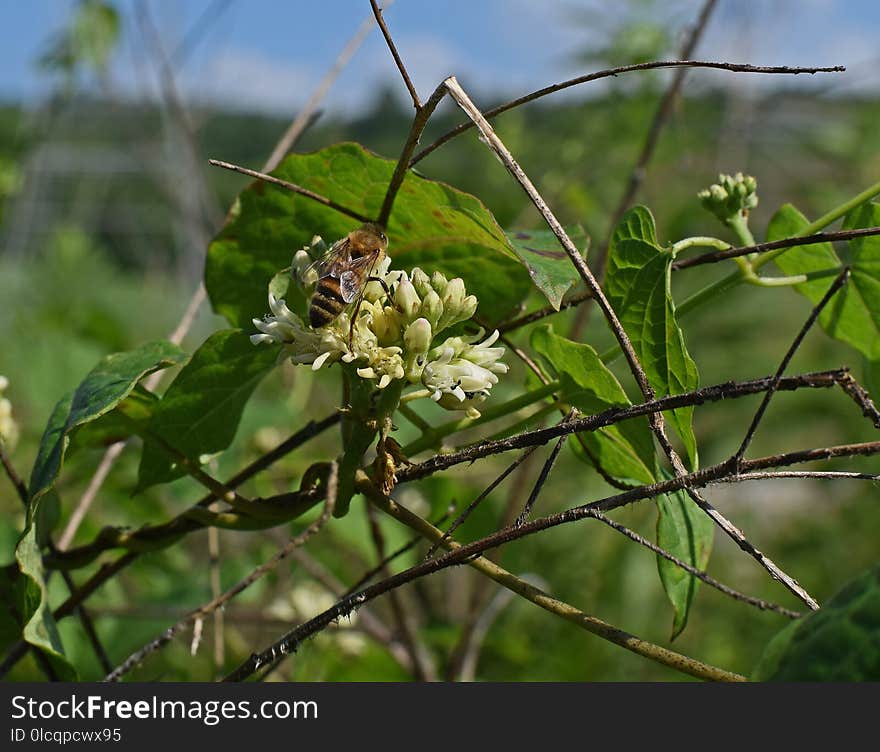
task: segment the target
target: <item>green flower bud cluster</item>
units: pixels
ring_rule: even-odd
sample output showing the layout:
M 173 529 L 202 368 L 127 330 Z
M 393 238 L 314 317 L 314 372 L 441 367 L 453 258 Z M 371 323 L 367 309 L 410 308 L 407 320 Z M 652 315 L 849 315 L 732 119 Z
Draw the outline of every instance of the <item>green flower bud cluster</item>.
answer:
M 386 256 L 371 275 L 376 281 L 367 282 L 359 305 L 352 304 L 326 326 L 314 329 L 288 308 L 285 302 L 269 292 L 270 315 L 253 321 L 260 334 L 251 335 L 252 343 L 277 342 L 283 343 L 285 355 L 297 364 L 310 364 L 313 370 L 338 362 L 353 364 L 358 377 L 377 380 L 380 390 L 399 379 L 422 387 L 427 395 L 446 409 L 467 411 L 470 416 L 479 416 L 476 406 L 486 399 L 491 388 L 509 368 L 499 361 L 505 351 L 503 347 L 492 347 L 499 335 L 496 331 L 482 341 L 484 332 L 468 337 L 448 337 L 441 341 L 437 336 L 453 325 L 471 318 L 477 309 L 477 297 L 468 294 L 461 278 L 449 279 L 439 272 L 429 275 L 417 267 L 410 271 L 390 270 L 391 259 Z M 307 248 L 295 254 L 291 267 L 293 276 L 307 295 L 313 292 L 317 277 Z M 319 251 L 324 244 L 317 236 L 310 247 Z
M 738 172 L 734 175 L 720 174 L 718 182 L 701 191 L 697 194 L 703 206 L 725 224 L 748 216 L 749 212 L 758 205 L 757 182 L 755 178 Z

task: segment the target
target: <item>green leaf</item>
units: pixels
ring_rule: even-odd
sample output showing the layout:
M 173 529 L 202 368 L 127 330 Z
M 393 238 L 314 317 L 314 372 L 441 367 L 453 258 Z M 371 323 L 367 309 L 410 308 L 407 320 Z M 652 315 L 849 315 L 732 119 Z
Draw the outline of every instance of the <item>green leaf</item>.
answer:
M 815 304 L 824 296 L 834 277 L 846 263 L 852 267 L 850 280 L 819 316 L 819 323 L 830 336 L 853 347 L 871 361 L 880 360 L 880 237 L 870 236 L 849 241 L 847 250 L 839 257 L 830 243 L 793 247 L 774 259 L 774 263 L 787 275 L 828 272 L 825 276 L 797 285 L 794 289 Z M 769 223 L 767 234 L 768 241 L 797 236 L 810 223 L 793 205 L 787 204 L 778 210 Z M 856 208 L 845 218 L 844 229 L 853 229 L 880 225 L 880 204 L 866 203 Z
M 156 435 L 190 459 L 198 461 L 200 457 L 226 449 L 233 440 L 244 408 L 254 389 L 276 364 L 279 350 L 277 346 L 253 345 L 242 330 L 222 330 L 211 335 L 194 354 L 177 376 L 153 410 L 152 416 L 146 426 L 136 494 L 157 483 L 170 482 L 186 473 L 150 435 Z
M 641 240 L 657 248 L 660 247 L 656 232 L 655 222 L 653 216 L 648 208 L 642 205 L 636 205 L 624 214 L 616 228 L 612 239 L 612 243 L 618 242 L 629 239 Z
M 684 490 L 676 492 L 658 497 L 657 545 L 683 561 L 701 571 L 706 568 L 714 541 L 714 523 L 693 501 Z M 661 582 L 674 610 L 673 628 L 671 638 L 677 637 L 685 628 L 690 610 L 700 581 L 694 576 L 667 559 L 657 555 L 657 562 Z
M 561 381 L 563 399 L 586 413 L 595 413 L 614 406 L 628 406 L 630 402 L 615 376 L 601 361 L 595 350 L 588 345 L 571 341 L 554 333 L 550 324 L 533 329 L 530 342 L 533 348 L 548 361 Z M 571 444 L 577 456 L 592 465 L 596 464 L 607 474 L 622 482 L 639 484 L 653 482 L 654 446 L 646 418 L 638 418 L 591 432 L 577 434 L 586 447 L 579 447 L 575 441 Z
M 687 350 L 683 334 L 676 321 L 675 308 L 671 293 L 671 269 L 672 255 L 657 245 L 653 218 L 646 207 L 637 206 L 625 214 L 612 237 L 605 288 L 609 299 L 631 341 L 651 385 L 659 397 L 690 391 L 697 388 L 699 381 L 696 365 Z M 668 420 L 683 441 L 692 469 L 697 466 L 697 448 L 692 425 L 693 407 L 672 410 Z
M 389 252 L 397 269 L 419 266 L 428 273 L 439 271 L 450 277 L 463 277 L 469 293 L 478 296 L 482 318 L 492 324 L 512 312 L 529 290 L 529 279 L 492 215 L 478 199 L 439 182 L 431 181 L 409 172 L 404 181 L 388 223 Z M 214 309 L 235 325 L 250 331 L 252 319 L 260 317 L 267 311 L 267 285 L 278 270 L 290 265 L 292 255 L 319 234 L 329 244 L 357 227 L 359 222 L 315 201 L 257 180 L 240 194 L 239 202 L 227 225 L 209 246 L 204 280 Z M 395 165 L 354 143 L 340 143 L 311 154 L 290 154 L 272 174 L 325 196 L 365 216 L 377 216 Z M 294 310 L 303 310 L 304 300 L 286 300 Z M 291 298 L 298 293 L 291 287 Z
M 824 681 L 843 682 L 880 681 L 880 566 L 875 566 L 848 584 L 817 611 L 811 612 L 788 625 L 769 641 L 750 678 L 756 681 Z
M 29 491 L 32 506 L 52 487 L 60 471 L 71 434 L 76 428 L 99 418 L 112 410 L 131 393 L 140 379 L 152 372 L 166 368 L 185 359 L 185 353 L 170 342 L 160 341 L 146 344 L 134 350 L 110 355 L 102 359 L 80 384 L 74 392 L 62 398 L 56 406 L 44 432 L 30 480 Z
M 525 265 L 533 282 L 541 291 L 555 309 L 559 310 L 564 295 L 579 276 L 569 257 L 560 246 L 557 237 L 548 229 L 508 232 L 507 237 L 515 253 Z M 588 239 L 582 227 L 579 225 L 571 228 L 566 228 L 566 232 L 577 247 L 586 250 Z
M 22 636 L 25 641 L 41 651 L 49 661 L 59 678 L 64 681 L 76 680 L 76 672 L 66 657 L 52 612 L 49 606 L 42 562 L 42 555 L 38 541 L 40 534 L 36 523 L 27 526 L 17 545 L 15 555 L 21 577 L 16 584 L 16 610 L 23 625 Z
M 43 435 L 29 482 L 29 502 L 25 528 L 16 548 L 16 561 L 24 579 L 17 590 L 20 595 L 19 610 L 24 640 L 43 651 L 61 676 L 71 678 L 75 675 L 64 657 L 57 630 L 48 605 L 42 566 L 41 546 L 47 539 L 50 528 L 57 519 L 56 498 L 54 488 L 72 435 L 78 428 L 98 419 L 112 410 L 130 394 L 139 380 L 149 373 L 169 366 L 184 359 L 184 353 L 169 342 L 153 342 L 131 351 L 113 354 L 102 359 L 73 392 L 62 398 L 53 410 Z
M 81 449 L 100 447 L 106 447 L 116 442 L 124 440 L 133 435 L 140 435 L 139 426 L 145 425 L 149 420 L 155 406 L 159 401 L 159 397 L 138 384 L 130 395 L 120 402 L 114 409 L 97 419 L 82 426 L 72 433 L 68 452 L 68 456 Z

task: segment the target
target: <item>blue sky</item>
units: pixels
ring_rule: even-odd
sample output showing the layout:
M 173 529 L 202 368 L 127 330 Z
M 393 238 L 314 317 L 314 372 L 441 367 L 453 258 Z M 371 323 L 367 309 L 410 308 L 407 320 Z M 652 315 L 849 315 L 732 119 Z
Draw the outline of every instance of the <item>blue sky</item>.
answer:
M 224 7 L 178 75 L 181 88 L 189 99 L 218 100 L 235 107 L 294 114 L 370 10 L 367 0 L 146 0 L 167 48 L 172 49 L 212 1 Z M 493 98 L 521 93 L 593 69 L 575 61 L 576 52 L 601 39 L 602 31 L 574 20 L 580 8 L 611 14 L 620 3 L 576 0 L 396 0 L 385 15 L 419 90 L 426 96 L 444 76 L 453 73 L 473 92 L 494 92 Z M 880 8 L 879 0 L 722 0 L 695 58 L 773 65 L 846 65 L 850 70 L 832 82 L 840 91 L 880 91 Z M 49 89 L 51 81 L 32 64 L 51 34 L 63 25 L 74 0 L 0 0 L 0 26 L 4 31 L 0 54 L 0 97 L 38 101 Z M 326 109 L 359 110 L 384 80 L 398 84 L 393 63 L 375 29 L 326 99 Z M 114 62 L 113 85 L 128 96 L 149 96 L 157 90 L 155 64 L 145 54 L 132 0 L 116 0 L 123 16 L 123 44 Z M 654 5 L 662 7 L 671 27 L 677 29 L 694 17 L 701 4 L 700 0 L 677 0 Z M 753 77 L 696 72 L 700 80 L 726 81 L 745 88 L 767 84 Z M 825 91 L 832 83 L 827 79 L 798 77 L 797 84 Z

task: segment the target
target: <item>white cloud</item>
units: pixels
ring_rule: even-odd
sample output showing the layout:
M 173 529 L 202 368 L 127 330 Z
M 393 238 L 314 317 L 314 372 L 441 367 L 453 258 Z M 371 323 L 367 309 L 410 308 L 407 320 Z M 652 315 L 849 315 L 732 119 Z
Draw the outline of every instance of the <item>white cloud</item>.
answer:
M 294 112 L 305 103 L 316 85 L 318 78 L 309 66 L 289 61 L 271 59 L 258 52 L 238 50 L 230 50 L 212 59 L 199 71 L 198 76 L 186 76 L 180 84 L 188 101 L 223 105 L 235 109 L 247 109 L 288 114 Z

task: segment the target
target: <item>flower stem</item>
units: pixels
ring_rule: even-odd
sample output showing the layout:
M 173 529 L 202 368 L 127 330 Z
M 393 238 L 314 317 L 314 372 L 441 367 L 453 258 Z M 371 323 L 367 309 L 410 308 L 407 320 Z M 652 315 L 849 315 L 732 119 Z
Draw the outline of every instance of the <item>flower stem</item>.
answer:
M 880 194 L 880 180 L 847 201 L 833 209 L 810 224 L 795 236 L 804 237 L 820 231 L 861 204 Z M 707 286 L 684 301 L 677 309 L 679 316 L 684 316 L 726 290 L 747 281 L 741 269 L 738 269 L 727 276 Z M 788 250 L 788 248 L 782 248 L 764 254 L 752 260 L 752 270 L 755 271 Z M 744 243 L 749 246 L 755 243 Z
M 731 244 L 720 239 L 709 236 L 695 236 L 680 240 L 672 245 L 671 251 L 673 256 L 677 256 L 682 251 L 694 247 L 707 247 L 714 248 L 718 250 L 727 250 L 731 248 Z

